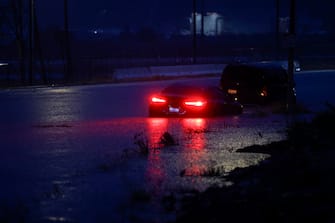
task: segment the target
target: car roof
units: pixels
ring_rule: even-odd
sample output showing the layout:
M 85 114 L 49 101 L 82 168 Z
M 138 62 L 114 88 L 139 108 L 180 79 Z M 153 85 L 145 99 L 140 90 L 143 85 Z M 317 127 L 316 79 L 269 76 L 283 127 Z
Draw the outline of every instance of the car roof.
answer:
M 249 70 L 253 71 L 251 73 L 247 72 L 247 73 L 243 72 L 241 77 L 239 73 L 238 79 L 243 77 L 246 78 L 252 74 L 252 76 L 260 78 L 264 78 L 270 80 L 278 80 L 285 81 L 287 78 L 287 72 L 282 66 L 277 63 L 267 62 L 255 62 L 253 63 L 247 63 L 231 64 L 227 65 L 223 72 L 225 75 L 232 76 L 236 76 L 237 75 L 234 71 L 234 69 L 241 70 Z M 249 74 L 247 75 L 244 74 Z
M 173 83 L 169 85 L 162 90 L 163 93 L 176 93 L 180 94 L 191 93 L 204 93 L 209 89 L 218 88 L 218 86 L 206 84 L 196 83 L 184 83 L 176 82 L 178 83 Z

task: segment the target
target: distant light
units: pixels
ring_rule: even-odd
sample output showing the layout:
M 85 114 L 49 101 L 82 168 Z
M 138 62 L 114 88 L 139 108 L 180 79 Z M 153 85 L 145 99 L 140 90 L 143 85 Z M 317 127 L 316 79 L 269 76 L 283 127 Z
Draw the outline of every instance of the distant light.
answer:
M 94 34 L 98 34 L 98 31 L 96 30 L 93 31 Z
M 8 63 L 0 63 L 0 66 L 4 66 L 8 65 Z
M 196 13 L 195 12 L 196 32 L 198 34 L 200 34 L 203 30 L 203 34 L 207 36 L 214 36 L 221 35 L 224 31 L 224 20 L 222 16 L 218 13 L 214 12 L 207 12 L 206 14 Z M 190 18 L 189 16 L 189 24 L 191 25 L 190 29 L 190 33 L 193 33 L 194 14 L 192 13 Z M 203 27 L 202 25 L 203 22 Z

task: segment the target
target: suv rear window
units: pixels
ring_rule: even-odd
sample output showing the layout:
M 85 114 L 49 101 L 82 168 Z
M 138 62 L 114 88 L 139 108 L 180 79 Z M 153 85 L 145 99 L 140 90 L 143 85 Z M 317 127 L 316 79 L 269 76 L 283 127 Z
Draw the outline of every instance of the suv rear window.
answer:
M 228 65 L 224 70 L 222 76 L 222 81 L 226 82 L 243 83 L 251 85 L 265 83 L 269 84 L 274 83 L 283 83 L 287 82 L 287 74 L 283 68 L 274 66 L 249 65 Z
M 256 68 L 252 67 L 235 65 L 228 65 L 224 70 L 222 77 L 223 81 L 225 82 L 229 82 L 254 84 L 258 84 L 263 81 L 264 76 L 261 71 Z

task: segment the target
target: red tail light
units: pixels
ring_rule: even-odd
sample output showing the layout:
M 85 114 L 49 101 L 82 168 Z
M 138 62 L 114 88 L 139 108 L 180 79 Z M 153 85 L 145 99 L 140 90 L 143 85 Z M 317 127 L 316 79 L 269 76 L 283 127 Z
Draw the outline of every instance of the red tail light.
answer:
M 159 97 L 155 96 L 151 98 L 151 102 L 154 103 L 166 103 L 166 99 L 165 99 L 161 97 Z
M 193 100 L 188 100 L 184 101 L 184 104 L 188 106 L 200 107 L 204 107 L 205 106 L 207 102 L 205 100 L 199 99 L 194 100 L 192 99 Z

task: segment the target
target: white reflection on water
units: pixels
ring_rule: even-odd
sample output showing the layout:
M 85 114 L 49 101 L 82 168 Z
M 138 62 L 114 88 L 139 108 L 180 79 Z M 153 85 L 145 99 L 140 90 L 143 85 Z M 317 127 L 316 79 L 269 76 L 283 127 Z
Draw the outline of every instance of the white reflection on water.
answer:
M 54 122 L 75 121 L 81 119 L 81 111 L 83 110 L 83 106 L 84 101 L 79 93 L 74 88 L 60 87 L 55 88 L 47 88 L 38 90 L 36 94 L 37 94 L 33 99 L 32 104 L 33 106 L 31 110 L 32 111 L 33 119 L 39 122 Z

